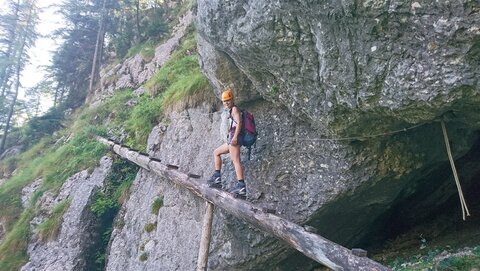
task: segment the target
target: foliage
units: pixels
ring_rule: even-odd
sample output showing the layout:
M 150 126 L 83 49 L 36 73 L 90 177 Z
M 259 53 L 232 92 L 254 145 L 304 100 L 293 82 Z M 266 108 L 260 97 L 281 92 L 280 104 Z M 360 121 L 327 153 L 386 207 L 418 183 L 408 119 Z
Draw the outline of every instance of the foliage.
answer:
M 148 258 L 148 254 L 145 252 L 144 252 L 140 255 L 139 259 L 142 263 L 143 262 L 147 260 Z
M 6 159 L 2 160 L 0 160 L 0 176 L 8 176 L 17 168 L 18 158 L 19 157 L 13 156 L 15 157 L 10 157 Z
M 77 122 L 81 127 L 92 124 L 94 133 L 118 138 L 123 130 L 128 133 L 124 143 L 139 150 L 145 150 L 148 137 L 153 127 L 158 124 L 166 113 L 165 109 L 174 110 L 196 105 L 201 102 L 214 100 L 213 94 L 206 78 L 201 72 L 198 63 L 197 55 L 195 51 L 196 45 L 193 29 L 190 29 L 191 33 L 182 42 L 181 49 L 172 55 L 171 60 L 166 63 L 153 78 L 146 83 L 145 87 L 150 90 L 150 96 L 146 95 L 135 99 L 131 90 L 125 90 L 117 93 L 103 104 L 93 109 L 84 110 L 79 117 L 82 122 Z M 131 110 L 125 110 L 126 104 L 130 104 Z M 98 129 L 103 126 L 103 130 Z
M 421 271 L 425 270 L 454 271 L 470 270 L 472 268 L 480 266 L 480 247 L 477 247 L 472 250 L 472 253 L 455 253 L 455 251 L 446 252 L 452 249 L 436 249 L 427 251 L 425 254 L 418 255 L 414 255 L 409 258 L 404 258 L 398 257 L 388 264 L 394 271 Z
M 96 192 L 91 207 L 92 212 L 98 217 L 110 212 L 116 213 L 119 207 L 125 199 L 125 192 L 128 190 L 134 179 L 138 170 L 138 167 L 127 161 L 123 160 L 115 160 L 112 165 L 111 173 L 107 176 L 106 183 L 103 189 Z
M 27 147 L 36 143 L 42 138 L 46 136 L 50 135 L 64 127 L 62 123 L 64 119 L 64 110 L 59 107 L 52 107 L 50 110 L 41 116 L 31 118 L 22 128 L 21 137 L 17 144 L 22 144 Z
M 105 192 L 101 191 L 97 191 L 95 194 L 95 198 L 94 203 L 91 205 L 91 209 L 93 213 L 94 213 L 98 216 L 100 216 L 108 211 L 112 209 L 116 209 L 118 204 L 117 203 L 113 198 L 106 195 Z
M 155 198 L 151 206 L 151 213 L 157 215 L 158 215 L 160 209 L 163 205 L 163 196 L 159 196 Z
M 165 110 L 180 110 L 189 107 L 195 106 L 203 102 L 214 102 L 213 92 L 206 78 L 201 72 L 198 62 L 198 56 L 196 52 L 196 45 L 194 29 L 189 29 L 189 33 L 182 42 L 181 48 L 175 52 L 167 63 L 149 80 L 144 84 L 145 88 L 149 91 L 152 96 L 161 95 L 162 98 L 160 106 Z
M 125 143 L 144 150 L 150 131 L 163 117 L 169 109 L 192 105 L 206 97 L 213 96 L 205 77 L 201 74 L 197 58 L 194 32 L 191 28 L 190 33 L 182 42 L 181 48 L 159 72 L 160 74 L 150 82 L 155 90 L 139 98 L 132 95 L 132 90 L 125 90 L 117 93 L 100 106 L 93 108 L 80 108 L 70 115 L 64 116 L 63 111 L 58 108 L 48 112 L 46 116 L 33 118 L 21 131 L 21 139 L 29 143 L 29 149 L 24 153 L 0 165 L 6 172 L 17 166 L 17 173 L 0 186 L 0 216 L 5 222 L 7 234 L 0 248 L 0 270 L 18 270 L 27 260 L 26 250 L 30 234 L 30 220 L 35 216 L 35 210 L 31 208 L 24 209 L 21 203 L 21 192 L 23 187 L 40 178 L 44 183 L 33 195 L 29 206 L 33 206 L 45 191 L 57 192 L 67 178 L 81 170 L 92 168 L 107 151 L 106 147 L 95 140 L 92 135 L 108 136 L 125 130 L 128 134 Z M 56 99 L 66 107 L 78 107 L 85 97 L 85 83 L 89 75 L 93 42 L 98 25 L 98 9 L 100 0 L 78 1 L 69 0 L 62 12 L 69 17 L 64 29 L 56 34 L 65 42 L 56 53 L 50 70 L 55 82 L 50 87 L 55 88 Z M 99 270 L 105 259 L 104 253 L 112 228 L 113 217 L 120 205 L 128 197 L 128 191 L 137 171 L 136 167 L 124 162 L 115 160 L 112 173 L 104 189 L 97 192 L 91 210 L 102 223 L 98 249 L 94 257 L 97 264 L 88 270 Z M 158 33 L 158 37 L 147 37 L 146 32 L 158 30 L 145 28 L 141 37 L 146 43 L 140 47 L 140 53 L 147 59 L 153 56 L 155 44 L 162 34 Z M 48 232 L 49 225 L 61 225 L 61 206 L 38 228 L 44 239 L 52 238 L 55 234 Z M 152 204 L 151 211 L 158 214 L 163 202 L 159 196 Z M 112 42 L 116 37 L 111 25 L 106 28 L 107 36 Z M 124 16 L 114 12 L 120 12 L 112 1 L 112 19 Z M 152 231 L 157 227 L 154 222 L 144 230 Z M 155 25 L 154 20 L 149 19 L 141 23 Z M 128 40 L 134 42 L 136 33 L 132 32 Z M 127 25 L 131 26 L 132 18 L 127 16 L 129 21 Z M 153 8 L 145 6 L 143 11 Z M 64 204 L 63 211 L 67 208 Z M 107 46 L 107 50 L 113 49 Z
M 43 158 L 47 164 L 47 166 L 39 170 L 38 174 L 42 174 L 44 177 L 44 182 L 47 186 L 47 188 L 59 188 L 68 177 L 81 170 L 94 167 L 102 156 L 106 153 L 107 147 L 97 141 L 93 138 L 91 138 L 87 126 L 87 129 L 76 135 L 65 144 L 57 148 L 52 154 L 48 155 Z M 62 164 L 62 167 L 58 167 L 58 164 Z
M 106 249 L 112 232 L 113 222 L 119 208 L 126 198 L 126 194 L 134 179 L 138 170 L 138 167 L 127 161 L 118 159 L 113 161 L 112 167 L 110 172 L 106 179 L 105 184 L 102 190 L 99 190 L 95 193 L 93 202 L 90 208 L 100 221 L 97 231 L 102 233 L 101 238 L 95 241 L 97 242 L 91 246 L 88 253 L 90 257 L 96 259 L 91 263 L 87 263 L 87 270 L 103 270 L 106 256 Z
M 134 148 L 137 148 L 143 151 L 146 147 L 146 143 L 149 135 L 154 126 L 158 123 L 163 113 L 161 105 L 162 97 L 158 97 L 152 98 L 146 96 L 142 96 L 139 100 L 138 104 L 133 108 L 130 114 L 125 122 L 125 129 L 128 133 L 128 137 L 126 141 L 126 144 Z
M 130 113 L 129 110 L 125 110 L 126 104 L 129 101 L 133 99 L 132 91 L 129 89 L 125 89 L 125 90 L 117 92 L 113 96 L 108 99 L 100 106 L 93 108 L 89 108 L 82 110 L 78 117 L 79 121 L 77 121 L 74 130 L 82 129 L 86 125 L 92 125 L 96 127 L 101 126 L 105 126 L 105 124 L 117 125 L 121 125 L 123 121 L 127 119 Z
M 17 157 L 17 173 L 0 186 L 0 216 L 5 222 L 7 234 L 6 241 L 2 243 L 0 250 L 3 257 L 0 258 L 0 266 L 16 266 L 17 268 L 9 268 L 0 270 L 16 270 L 25 261 L 30 221 L 33 216 L 33 211 L 29 209 L 23 210 L 21 198 L 21 192 L 23 187 L 39 178 L 43 178 L 43 184 L 34 195 L 31 201 L 30 206 L 47 190 L 57 191 L 67 178 L 80 171 L 95 166 L 97 162 L 106 152 L 108 148 L 90 137 L 90 126 L 86 126 L 75 134 L 71 134 L 68 130 L 63 131 L 56 136 L 43 139 L 26 152 Z
M 83 104 L 87 94 L 88 78 L 91 72 L 95 48 L 98 29 L 98 19 L 97 17 L 102 9 L 100 1 L 79 1 L 69 0 L 62 3 L 59 8 L 60 12 L 63 16 L 66 23 L 64 27 L 58 30 L 55 34 L 56 38 L 64 41 L 54 53 L 52 60 L 52 64 L 49 68 L 50 75 L 57 83 L 55 94 L 55 101 L 59 104 L 63 104 L 71 108 L 75 108 Z
M 148 136 L 152 129 L 159 121 L 163 115 L 163 111 L 161 108 L 161 103 L 162 97 L 151 97 L 143 96 L 139 98 L 134 98 L 131 90 L 125 90 L 115 94 L 102 105 L 92 109 L 83 110 L 73 128 L 73 130 L 80 130 L 87 126 L 90 126 L 90 131 L 94 134 L 109 137 L 117 137 L 124 131 L 128 133 L 125 144 L 140 150 L 145 150 Z M 129 110 L 125 110 L 126 103 L 131 103 Z
M 51 240 L 57 237 L 60 231 L 63 220 L 63 216 L 65 212 L 69 207 L 71 203 L 71 199 L 66 199 L 56 205 L 53 209 L 50 215 L 37 227 L 39 239 L 44 241 Z
M 28 241 L 30 237 L 30 221 L 33 217 L 33 212 L 32 207 L 24 211 L 10 232 L 8 232 L 3 241 L 0 245 L 0 270 L 18 270 L 26 263 L 28 258 L 26 249 L 28 245 Z
M 16 107 L 18 103 L 19 90 L 20 86 L 20 76 L 29 60 L 28 50 L 34 45 L 37 35 L 35 28 L 38 21 L 38 15 L 39 9 L 36 5 L 35 1 L 28 0 L 22 1 L 9 1 L 9 10 L 4 16 L 0 16 L 0 32 L 2 37 L 0 40 L 0 112 L 2 116 L 0 126 L 3 130 L 0 146 L 0 154 L 5 150 L 7 140 L 13 120 L 15 119 Z
M 447 258 L 439 262 L 438 267 L 437 265 L 437 270 L 442 271 L 457 271 L 470 270 L 475 267 L 479 267 L 480 265 L 480 260 L 478 257 L 470 256 L 465 256 L 461 257 L 457 257 Z
M 64 41 L 54 53 L 52 64 L 49 68 L 50 75 L 57 83 L 55 87 L 55 100 L 64 104 L 68 107 L 75 108 L 83 104 L 87 94 L 87 88 L 93 65 L 95 48 L 97 44 L 97 35 L 101 36 L 100 55 L 107 56 L 115 55 L 116 59 L 122 59 L 128 54 L 129 56 L 141 51 L 146 60 L 153 58 L 154 46 L 168 31 L 165 13 L 168 8 L 154 0 L 153 4 L 147 4 L 143 1 L 137 1 L 89 0 L 85 1 L 67 0 L 58 7 L 66 22 L 65 27 L 57 31 L 56 37 Z M 112 60 L 104 57 L 102 61 Z M 109 42 L 104 47 L 103 41 Z
M 145 62 L 148 62 L 152 60 L 155 54 L 155 49 L 157 44 L 151 41 L 147 41 L 147 42 L 135 45 L 129 49 L 126 55 L 126 58 L 129 58 L 138 54 L 140 54 Z
M 155 1 L 149 3 L 138 1 L 119 1 L 118 5 L 112 10 L 112 25 L 114 26 L 107 34 L 111 39 L 111 45 L 107 46 L 114 48 L 117 59 L 121 59 L 135 55 L 134 51 L 129 50 L 129 48 L 136 47 L 143 43 L 157 43 L 168 31 L 168 25 L 166 24 L 168 7 L 159 3 L 159 1 Z
M 157 227 L 157 223 L 155 222 L 153 223 L 149 223 L 144 226 L 144 230 L 148 233 L 149 233 L 156 229 Z

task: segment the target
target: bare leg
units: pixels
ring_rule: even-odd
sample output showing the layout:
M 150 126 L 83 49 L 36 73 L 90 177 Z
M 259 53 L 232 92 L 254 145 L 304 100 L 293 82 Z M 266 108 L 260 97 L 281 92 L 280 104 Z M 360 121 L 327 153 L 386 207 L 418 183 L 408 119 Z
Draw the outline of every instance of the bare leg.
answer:
M 216 149 L 215 150 L 213 154 L 214 154 L 214 162 L 215 170 L 221 170 L 222 163 L 221 159 L 221 155 L 229 152 L 229 148 L 228 144 L 224 143 Z
M 240 147 L 239 145 L 231 146 L 233 145 L 228 145 L 229 150 L 232 162 L 233 162 L 237 178 L 237 180 L 244 180 L 244 171 L 241 163 L 240 152 Z

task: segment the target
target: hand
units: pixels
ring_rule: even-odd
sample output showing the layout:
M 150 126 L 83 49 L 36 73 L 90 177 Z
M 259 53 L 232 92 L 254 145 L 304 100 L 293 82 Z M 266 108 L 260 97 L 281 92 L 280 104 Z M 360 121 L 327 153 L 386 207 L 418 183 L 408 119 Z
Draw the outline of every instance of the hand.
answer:
M 237 138 L 238 137 L 234 136 L 231 141 L 231 145 L 232 145 L 236 146 L 238 142 Z

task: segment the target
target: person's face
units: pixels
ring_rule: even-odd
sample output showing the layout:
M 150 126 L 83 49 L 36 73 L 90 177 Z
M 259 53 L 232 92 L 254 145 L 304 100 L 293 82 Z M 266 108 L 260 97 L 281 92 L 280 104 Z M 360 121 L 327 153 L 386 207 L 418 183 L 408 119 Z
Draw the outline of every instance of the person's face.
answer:
M 224 106 L 229 109 L 233 106 L 233 99 L 228 99 L 230 100 L 224 100 L 223 103 Z

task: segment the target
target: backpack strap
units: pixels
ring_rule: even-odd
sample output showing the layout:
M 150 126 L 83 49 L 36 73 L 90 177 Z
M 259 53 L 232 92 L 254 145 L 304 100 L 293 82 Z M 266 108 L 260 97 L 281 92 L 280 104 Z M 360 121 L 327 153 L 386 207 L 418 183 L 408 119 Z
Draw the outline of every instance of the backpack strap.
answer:
M 232 114 L 233 107 L 237 107 L 240 111 L 241 113 L 240 117 L 242 117 L 242 111 L 238 106 L 234 105 L 232 108 L 232 109 L 229 110 L 229 118 L 234 122 L 237 124 L 237 123 L 233 117 Z M 232 124 L 230 128 L 233 126 Z

